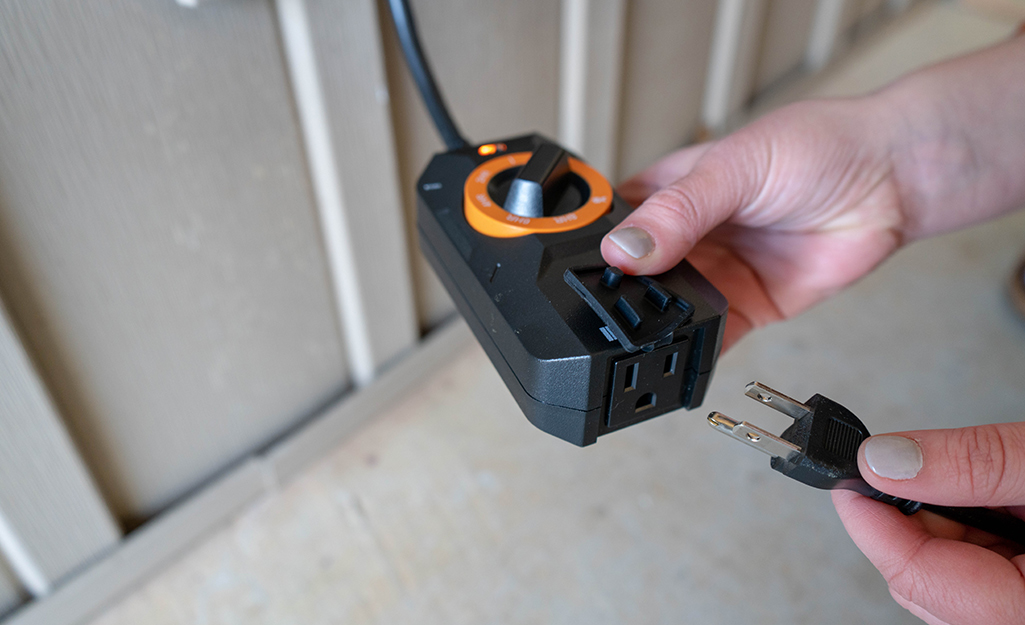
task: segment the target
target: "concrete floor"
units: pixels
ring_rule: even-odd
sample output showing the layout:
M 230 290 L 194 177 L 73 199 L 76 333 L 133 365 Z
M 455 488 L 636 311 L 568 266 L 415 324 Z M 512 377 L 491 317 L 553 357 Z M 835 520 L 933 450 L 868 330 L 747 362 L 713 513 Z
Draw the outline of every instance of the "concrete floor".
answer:
M 1025 403 L 1025 323 L 1013 315 L 1002 290 L 1008 272 L 1025 247 L 1025 212 L 967 231 L 911 246 L 846 293 L 796 319 L 748 337 L 723 358 L 703 410 L 666 416 L 601 439 L 591 448 L 577 449 L 529 426 L 478 346 L 471 347 L 434 375 L 426 385 L 366 427 L 308 473 L 250 511 L 94 621 L 94 625 L 245 623 L 358 624 L 605 623 L 918 623 L 891 600 L 884 582 L 846 536 L 826 493 L 803 487 L 771 471 L 766 457 L 711 430 L 703 417 L 712 408 L 780 431 L 786 420 L 742 397 L 744 384 L 755 378 L 801 399 L 819 391 L 849 406 L 875 431 L 1021 420 Z M 1013 24 L 976 17 L 944 5 L 916 12 L 814 86 L 812 93 L 837 94 L 871 89 L 913 65 L 1006 36 Z

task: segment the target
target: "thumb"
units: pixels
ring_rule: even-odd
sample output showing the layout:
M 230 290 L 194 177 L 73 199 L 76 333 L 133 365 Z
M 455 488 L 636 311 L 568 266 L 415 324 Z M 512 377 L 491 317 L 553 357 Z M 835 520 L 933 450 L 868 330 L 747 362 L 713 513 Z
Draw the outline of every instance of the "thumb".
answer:
M 768 152 L 741 146 L 735 134 L 710 147 L 688 174 L 651 195 L 629 216 L 604 238 L 601 249 L 606 262 L 633 274 L 656 274 L 666 271 L 679 263 L 701 238 L 754 200 L 763 186 L 768 163 Z
M 872 436 L 863 443 L 859 451 L 859 467 L 864 478 L 874 487 L 886 493 L 904 498 L 946 506 L 982 506 L 999 507 L 1025 504 L 1025 423 L 1009 423 L 942 430 L 927 430 Z

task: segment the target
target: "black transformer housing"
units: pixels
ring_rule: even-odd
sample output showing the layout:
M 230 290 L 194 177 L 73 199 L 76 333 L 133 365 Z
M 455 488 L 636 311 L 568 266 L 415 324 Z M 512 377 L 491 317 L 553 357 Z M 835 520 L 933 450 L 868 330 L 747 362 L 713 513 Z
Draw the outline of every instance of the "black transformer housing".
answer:
M 603 318 L 568 281 L 567 270 L 592 271 L 606 266 L 599 249 L 602 237 L 631 212 L 632 207 L 616 194 L 609 211 L 592 223 L 572 231 L 501 238 L 482 235 L 465 220 L 463 203 L 464 183 L 473 170 L 490 157 L 479 155 L 476 146 L 436 154 L 418 181 L 418 228 L 422 250 L 527 418 L 540 429 L 579 446 L 593 444 L 599 436 L 682 407 L 690 409 L 701 404 L 720 350 L 727 307 L 726 299 L 686 261 L 651 280 L 687 305 L 688 319 L 656 344 L 628 351 Z M 508 153 L 531 151 L 551 141 L 534 134 L 498 141 Z

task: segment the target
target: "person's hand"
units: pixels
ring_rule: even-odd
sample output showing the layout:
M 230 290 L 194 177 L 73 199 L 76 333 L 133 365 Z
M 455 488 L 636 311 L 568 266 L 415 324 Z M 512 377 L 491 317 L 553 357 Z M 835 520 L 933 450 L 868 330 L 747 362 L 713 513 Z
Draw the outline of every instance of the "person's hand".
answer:
M 676 153 L 622 184 L 620 194 L 639 207 L 601 242 L 605 260 L 631 274 L 659 274 L 687 257 L 730 301 L 724 348 L 749 330 L 794 315 L 857 280 L 906 241 L 943 233 L 1020 207 L 1025 200 L 1025 106 L 1025 36 L 905 77 L 882 91 L 859 99 L 801 102 L 774 113 L 722 139 Z
M 930 625 L 1019 625 L 1025 622 L 1025 548 L 923 511 L 908 518 L 893 507 L 845 490 L 832 492 L 834 503 L 845 527 L 857 545 L 883 575 L 895 600 Z M 859 452 L 859 469 L 873 487 L 894 496 L 941 505 L 1007 507 L 1008 512 L 1025 519 L 1025 422 L 947 430 L 929 430 L 874 436 L 864 442 Z
M 639 207 L 601 242 L 605 261 L 631 274 L 657 274 L 673 267 L 686 256 L 728 299 L 730 306 L 723 349 L 749 330 L 797 314 L 863 276 L 905 242 L 962 227 L 1020 208 L 1025 194 L 1025 36 L 1002 45 L 909 75 L 879 93 L 859 99 L 809 102 L 786 107 L 721 140 L 676 152 L 622 185 L 620 194 Z M 834 491 L 834 503 L 854 540 L 887 579 L 896 600 L 929 623 L 1025 623 L 1025 573 L 1020 548 L 924 512 L 907 518 L 895 509 L 850 492 Z M 1016 515 L 1025 511 L 1025 423 L 874 437 L 861 448 L 860 467 L 868 482 L 885 493 L 940 505 L 1009 506 Z
M 674 266 L 685 256 L 725 295 L 730 304 L 724 350 L 750 329 L 792 316 L 859 279 L 901 245 L 904 222 L 900 191 L 890 159 L 889 130 L 895 124 L 858 100 L 799 103 L 778 111 L 717 142 L 695 146 L 676 152 L 620 186 L 620 194 L 639 207 L 602 241 L 602 252 L 607 262 L 633 274 L 658 274 Z
M 955 229 L 1019 208 L 1025 197 L 1025 106 L 1025 37 L 913 74 L 875 94 L 858 99 L 809 102 L 788 106 L 718 141 L 676 152 L 620 186 L 621 195 L 639 207 L 601 242 L 605 261 L 631 274 L 656 274 L 674 267 L 685 255 L 727 298 L 730 304 L 724 348 L 753 328 L 797 314 L 860 278 L 905 242 Z

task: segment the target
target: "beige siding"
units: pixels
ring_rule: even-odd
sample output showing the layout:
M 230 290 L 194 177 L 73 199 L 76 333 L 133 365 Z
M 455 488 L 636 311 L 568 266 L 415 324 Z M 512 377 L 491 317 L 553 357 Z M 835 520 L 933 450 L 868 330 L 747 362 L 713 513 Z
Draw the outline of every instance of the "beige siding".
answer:
M 271 7 L 265 2 L 210 2 L 190 10 L 172 2 L 142 3 L 127 0 L 105 3 L 25 2 L 0 4 L 0 244 L 0 288 L 79 447 L 117 516 L 130 522 L 153 514 L 250 450 L 274 439 L 346 385 L 346 372 L 309 185 Z
M 25 599 L 27 595 L 14 575 L 4 560 L 0 555 L 0 618 L 16 607 Z
M 623 0 L 566 0 L 563 4 L 561 29 L 559 119 L 559 141 L 567 148 L 583 156 L 593 167 L 609 176 L 614 176 L 616 167 L 622 85 L 622 62 L 625 31 L 625 13 L 627 3 Z
M 333 445 L 468 336 L 451 328 L 419 338 L 452 314 L 452 303 L 418 250 L 415 223 L 415 178 L 441 145 L 401 57 L 384 0 L 186 0 L 71 3 L 55 0 L 13 0 L 0 5 L 0 302 L 0 446 L 0 521 L 8 531 L 0 546 L 0 613 L 31 594 L 51 597 L 28 607 L 14 623 L 70 623 L 117 595 Z M 472 142 L 534 132 L 567 141 L 617 182 L 691 140 L 703 122 L 718 132 L 746 119 L 752 97 L 796 68 L 825 65 L 860 30 L 878 23 L 880 0 L 559 0 L 413 0 L 424 45 L 455 119 Z M 66 582 L 61 577 L 78 566 L 88 571 Z
M 353 294 L 363 305 L 374 365 L 378 368 L 411 347 L 419 336 L 411 282 L 407 235 L 398 184 L 397 164 L 377 9 L 374 0 L 347 1 L 311 0 L 309 4 L 310 27 L 334 143 L 346 214 L 352 236 L 351 245 L 359 279 L 359 292 Z
M 868 17 L 877 11 L 884 10 L 888 0 L 861 0 L 858 9 L 858 19 L 860 20 Z
M 765 89 L 781 78 L 792 72 L 801 68 L 807 49 L 808 41 L 818 4 L 818 0 L 770 0 L 766 17 L 765 27 L 754 87 L 756 93 Z
M 75 449 L 50 398 L 12 326 L 2 301 L 0 301 L 0 379 L 5 382 L 0 398 L 0 487 L 0 548 L 7 556 L 8 562 L 33 595 L 45 595 L 72 570 L 114 546 L 120 538 L 120 530 L 106 507 Z
M 716 10 L 715 3 L 702 0 L 679 2 L 662 2 L 658 0 L 643 0 L 628 3 L 622 98 L 618 178 L 623 179 L 636 173 L 664 154 L 690 141 L 699 121 Z

